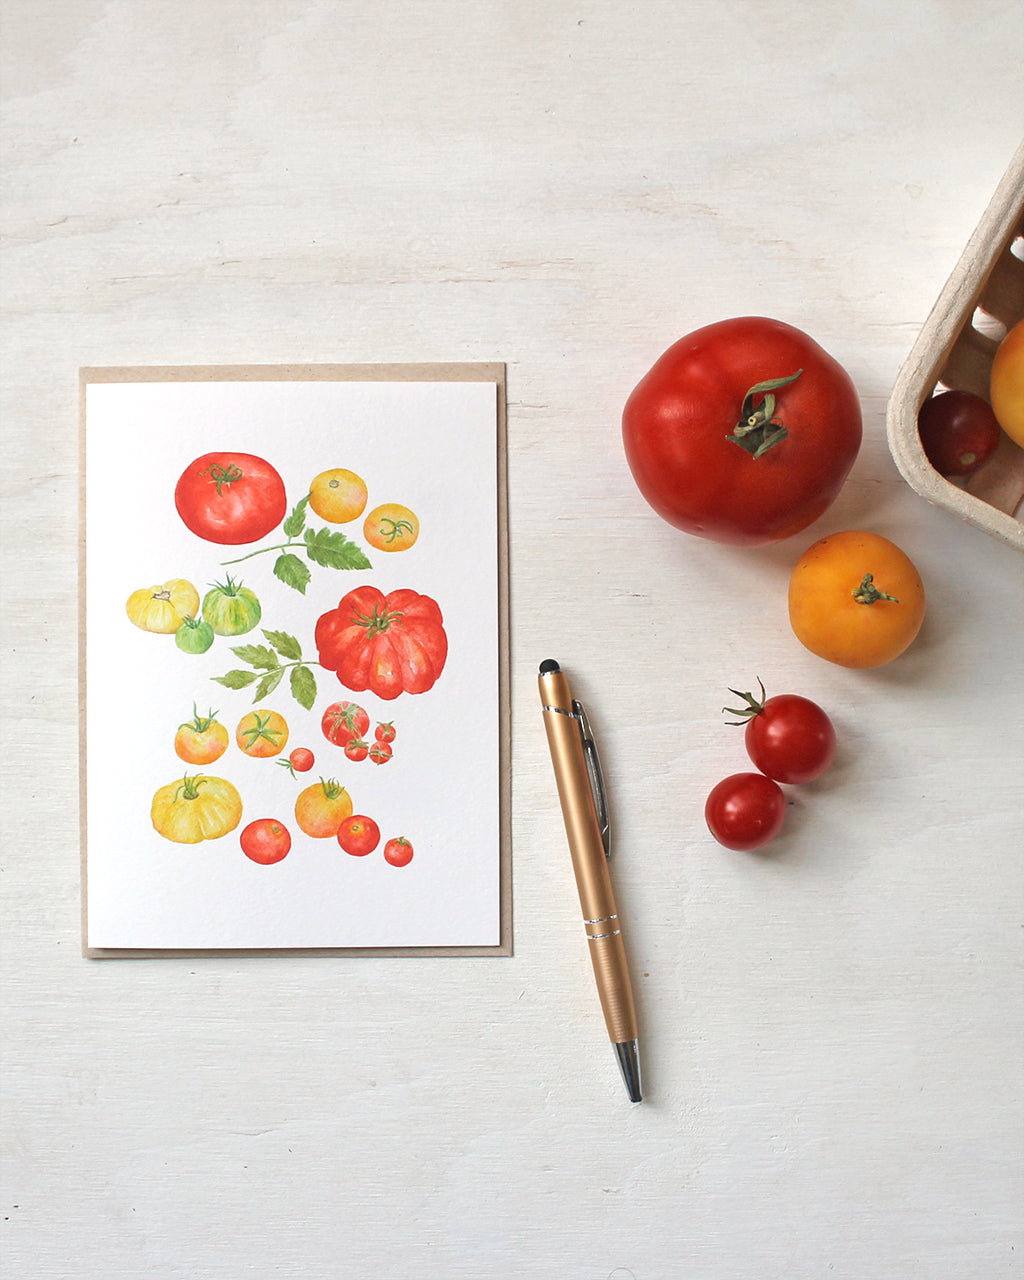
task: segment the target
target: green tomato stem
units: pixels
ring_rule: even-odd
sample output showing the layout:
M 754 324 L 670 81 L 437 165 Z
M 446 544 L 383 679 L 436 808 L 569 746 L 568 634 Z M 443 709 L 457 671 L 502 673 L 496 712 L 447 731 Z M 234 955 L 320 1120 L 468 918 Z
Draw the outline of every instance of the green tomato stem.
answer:
M 861 604 L 873 604 L 881 600 L 898 603 L 899 599 L 875 587 L 872 573 L 866 573 L 859 586 L 851 593 L 856 601 Z

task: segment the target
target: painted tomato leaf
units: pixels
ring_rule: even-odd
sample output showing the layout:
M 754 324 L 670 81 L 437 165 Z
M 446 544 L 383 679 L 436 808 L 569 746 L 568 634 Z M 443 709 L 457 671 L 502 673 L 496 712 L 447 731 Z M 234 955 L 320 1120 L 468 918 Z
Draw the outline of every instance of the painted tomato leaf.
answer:
M 294 637 L 280 631 L 264 630 L 263 635 L 282 657 L 292 660 L 300 660 L 302 655 L 300 642 Z
M 264 670 L 271 670 L 280 666 L 278 655 L 270 648 L 260 645 L 245 645 L 232 648 L 234 654 L 253 667 Z
M 282 582 L 304 594 L 306 587 L 311 579 L 310 571 L 299 557 L 289 552 L 283 552 L 275 562 L 273 572 Z
M 323 567 L 339 570 L 354 570 L 371 568 L 370 562 L 361 548 L 339 531 L 323 528 L 315 530 L 306 527 L 306 510 L 310 498 L 307 494 L 292 509 L 281 525 L 281 530 L 289 541 L 262 548 L 227 563 L 234 564 L 254 556 L 274 551 L 280 552 L 274 563 L 273 573 L 281 581 L 304 595 L 311 578 L 310 569 L 297 552 L 302 550 L 308 560 Z
M 259 673 L 255 671 L 247 671 L 239 669 L 234 669 L 227 672 L 224 676 L 211 678 L 229 689 L 239 690 L 251 684 L 258 678 Z
M 306 665 L 297 665 L 291 671 L 290 682 L 291 692 L 298 703 L 307 710 L 311 710 L 316 699 L 317 689 L 315 678 L 311 670 Z
M 275 690 L 289 671 L 289 685 L 292 695 L 305 710 L 312 709 L 317 693 L 316 680 L 310 664 L 303 660 L 301 644 L 297 638 L 283 631 L 263 630 L 263 635 L 271 647 L 264 645 L 241 645 L 232 648 L 232 653 L 254 670 L 234 669 L 219 677 L 213 677 L 214 681 L 232 689 L 245 688 L 258 681 L 253 700 L 257 703 Z
M 271 671 L 261 679 L 255 693 L 254 701 L 260 701 L 269 695 L 277 686 L 282 680 L 284 673 L 284 668 L 278 668 Z
M 291 511 L 282 524 L 282 529 L 287 537 L 292 538 L 300 536 L 305 524 L 305 514 L 310 495 L 306 495 Z
M 307 557 L 318 564 L 328 568 L 343 570 L 365 569 L 372 567 L 363 550 L 339 531 L 322 528 L 315 531 L 307 529 L 304 535 Z

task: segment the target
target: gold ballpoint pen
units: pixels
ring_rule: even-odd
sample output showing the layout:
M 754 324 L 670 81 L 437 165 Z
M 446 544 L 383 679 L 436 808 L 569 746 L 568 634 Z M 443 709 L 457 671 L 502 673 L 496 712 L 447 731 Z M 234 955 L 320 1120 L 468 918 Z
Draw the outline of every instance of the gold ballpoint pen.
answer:
M 603 782 L 597 750 L 583 706 L 572 698 L 569 682 L 556 661 L 549 659 L 540 664 L 539 689 L 545 725 L 597 986 L 607 1028 L 631 1102 L 642 1101 L 635 1009 L 623 939 L 609 873 L 610 833 Z

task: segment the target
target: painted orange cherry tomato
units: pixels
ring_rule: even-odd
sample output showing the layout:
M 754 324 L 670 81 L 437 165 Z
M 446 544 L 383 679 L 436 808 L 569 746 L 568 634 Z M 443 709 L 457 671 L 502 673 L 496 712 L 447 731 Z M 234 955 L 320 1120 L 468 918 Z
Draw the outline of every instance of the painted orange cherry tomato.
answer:
M 997 419 L 1005 432 L 1024 449 L 1024 319 L 1007 333 L 996 352 L 991 369 L 990 382 L 990 400 Z
M 867 531 L 845 531 L 822 538 L 807 550 L 793 569 L 789 589 L 789 615 L 794 634 L 810 651 L 828 661 L 850 668 L 874 668 L 895 659 L 910 645 L 919 632 L 925 614 L 925 593 L 919 574 L 907 555 L 888 539 Z
M 255 710 L 245 715 L 240 721 L 236 731 L 236 740 L 239 747 L 249 756 L 259 758 L 269 758 L 280 754 L 288 739 L 288 727 L 284 717 L 275 711 L 265 710 Z
M 304 789 L 296 799 L 295 814 L 297 824 L 304 833 L 315 838 L 336 838 L 342 822 L 353 814 L 353 804 L 348 792 L 335 779 L 321 780 Z
M 316 475 L 310 486 L 309 505 L 318 516 L 331 523 L 346 523 L 354 520 L 362 514 L 366 506 L 368 493 L 365 481 L 352 471 L 342 468 L 335 468 Z
M 192 721 L 180 725 L 175 734 L 174 747 L 176 754 L 187 763 L 199 765 L 209 764 L 223 755 L 229 744 L 228 730 L 214 718 L 216 714 L 212 709 L 206 717 L 198 714 L 194 704 Z
M 404 505 L 387 502 L 371 511 L 364 521 L 364 535 L 368 543 L 376 549 L 387 552 L 397 552 L 410 548 L 416 541 L 419 531 L 419 521 L 414 512 Z

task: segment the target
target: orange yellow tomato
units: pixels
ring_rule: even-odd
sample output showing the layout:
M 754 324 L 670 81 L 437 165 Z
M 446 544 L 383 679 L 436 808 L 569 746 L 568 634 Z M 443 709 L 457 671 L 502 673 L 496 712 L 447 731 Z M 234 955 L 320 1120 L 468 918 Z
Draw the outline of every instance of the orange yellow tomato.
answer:
M 387 552 L 398 552 L 408 549 L 416 542 L 419 531 L 419 519 L 412 510 L 403 505 L 395 503 L 385 503 L 372 510 L 366 518 L 363 528 L 366 541 L 376 549 Z
M 348 792 L 334 779 L 322 779 L 304 789 L 295 800 L 295 815 L 297 824 L 304 833 L 315 838 L 336 838 L 341 825 L 353 812 L 353 804 Z
M 886 664 L 901 654 L 918 635 L 925 613 L 925 595 L 922 581 L 913 563 L 894 543 L 875 533 L 853 530 L 830 535 L 813 544 L 796 563 L 789 585 L 789 614 L 793 632 L 807 649 L 828 661 L 850 668 L 871 668 Z
M 188 764 L 204 765 L 214 761 L 223 755 L 229 743 L 229 737 L 227 729 L 215 719 L 216 713 L 212 711 L 205 717 L 199 715 L 193 706 L 194 715 L 192 721 L 180 725 L 174 737 L 174 748 L 177 755 Z
M 1002 429 L 1020 446 L 1024 448 L 1024 319 L 1007 333 L 996 352 L 991 369 L 990 380 L 990 403 Z
M 236 729 L 236 742 L 244 753 L 254 758 L 268 758 L 280 754 L 288 739 L 289 729 L 284 717 L 275 711 L 265 710 L 257 710 L 249 713 L 242 718 Z
M 365 510 L 368 494 L 366 483 L 355 472 L 342 468 L 335 468 L 320 473 L 312 482 L 310 487 L 309 504 L 314 513 L 330 523 L 343 524 L 357 519 Z

